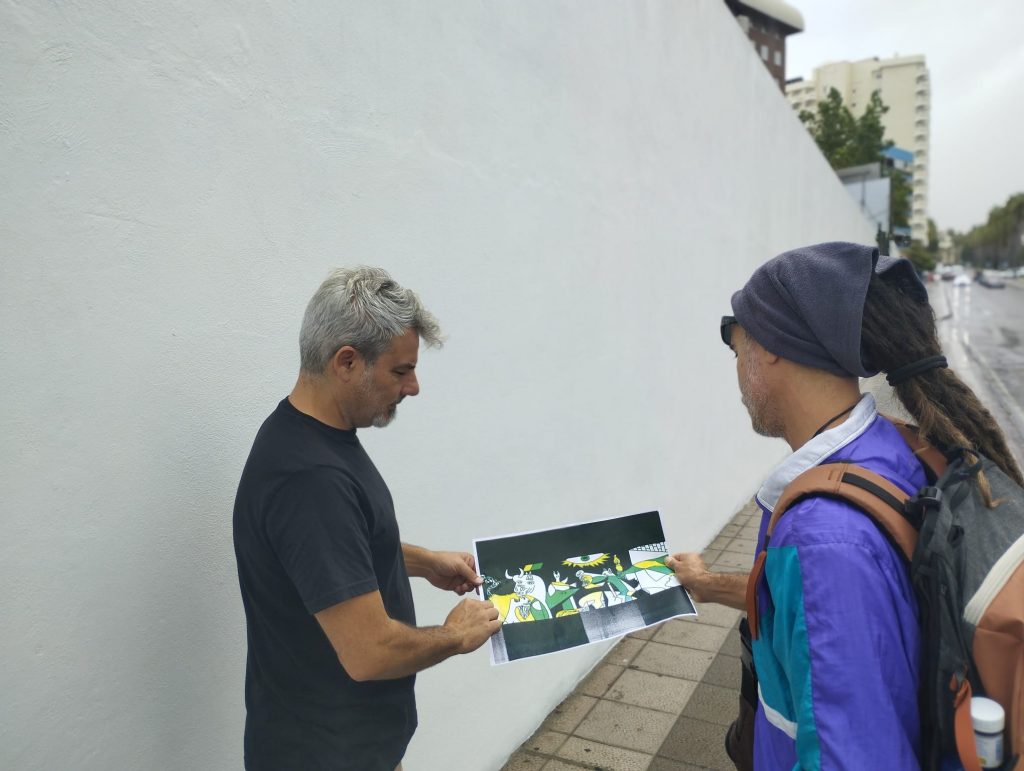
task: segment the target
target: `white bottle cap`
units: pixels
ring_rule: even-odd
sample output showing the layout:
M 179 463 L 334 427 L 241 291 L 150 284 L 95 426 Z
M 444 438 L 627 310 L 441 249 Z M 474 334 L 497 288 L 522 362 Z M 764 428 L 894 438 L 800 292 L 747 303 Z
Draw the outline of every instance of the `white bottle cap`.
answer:
M 973 697 L 971 701 L 971 714 L 974 730 L 984 733 L 1002 733 L 1005 723 L 1005 712 L 999 703 L 991 699 L 983 697 Z

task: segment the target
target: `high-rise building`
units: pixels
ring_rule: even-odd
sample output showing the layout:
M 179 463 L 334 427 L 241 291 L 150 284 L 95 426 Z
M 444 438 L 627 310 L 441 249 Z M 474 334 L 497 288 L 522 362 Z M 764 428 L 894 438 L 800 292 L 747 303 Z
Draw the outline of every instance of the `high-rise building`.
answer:
M 890 108 L 882 118 L 886 135 L 895 145 L 912 153 L 912 198 L 910 224 L 912 238 L 924 244 L 927 240 L 930 116 L 930 89 L 929 74 L 923 54 L 885 59 L 874 58 L 855 62 L 838 62 L 825 64 L 816 68 L 810 79 L 797 78 L 786 83 L 786 95 L 794 109 L 813 111 L 819 101 L 825 98 L 832 87 L 842 96 L 843 101 L 856 117 L 864 113 L 873 91 L 879 91 L 882 101 Z
M 804 21 L 800 12 L 783 0 L 725 0 L 726 4 L 737 20 L 772 76 L 778 84 L 781 90 L 785 90 L 786 36 L 804 30 Z

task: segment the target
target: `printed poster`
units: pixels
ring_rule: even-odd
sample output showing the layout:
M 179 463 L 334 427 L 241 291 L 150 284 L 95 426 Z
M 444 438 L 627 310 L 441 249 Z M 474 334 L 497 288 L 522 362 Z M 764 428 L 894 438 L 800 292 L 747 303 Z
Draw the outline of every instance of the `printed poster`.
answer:
M 482 595 L 497 607 L 503 627 L 491 639 L 491 662 L 496 665 L 523 658 L 542 655 L 612 638 L 676 617 L 696 615 L 694 604 L 665 563 L 668 552 L 659 512 L 655 511 L 473 541 L 477 568 L 483 579 Z

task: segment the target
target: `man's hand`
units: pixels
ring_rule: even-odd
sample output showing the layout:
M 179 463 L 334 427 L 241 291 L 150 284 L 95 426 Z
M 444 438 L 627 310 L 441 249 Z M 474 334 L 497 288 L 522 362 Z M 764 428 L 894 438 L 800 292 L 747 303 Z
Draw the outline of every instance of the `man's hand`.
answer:
M 665 565 L 673 570 L 677 579 L 688 591 L 694 600 L 698 602 L 704 602 L 708 601 L 702 594 L 702 589 L 712 576 L 706 564 L 698 553 L 678 553 L 666 558 Z
M 461 596 L 475 589 L 482 584 L 482 578 L 476 573 L 474 557 L 470 554 L 463 552 L 436 551 L 431 553 L 431 559 L 426 566 L 423 576 L 434 586 L 443 590 L 453 591 Z
M 677 578 L 697 603 L 714 602 L 745 611 L 745 599 L 748 574 L 740 573 L 721 573 L 709 571 L 706 564 L 698 553 L 679 553 L 666 558 L 665 564 L 674 571 Z
M 460 639 L 458 653 L 468 653 L 482 646 L 501 627 L 498 611 L 491 602 L 467 598 L 461 601 L 448 615 L 443 626 L 453 632 Z

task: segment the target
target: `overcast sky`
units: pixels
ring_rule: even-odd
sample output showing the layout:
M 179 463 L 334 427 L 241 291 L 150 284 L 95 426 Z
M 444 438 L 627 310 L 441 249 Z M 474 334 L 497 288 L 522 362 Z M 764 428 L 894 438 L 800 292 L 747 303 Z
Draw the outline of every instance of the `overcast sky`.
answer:
M 963 231 L 984 222 L 991 207 L 1004 204 L 1011 194 L 1024 191 L 1024 2 L 1017 0 L 788 0 L 804 17 L 805 31 L 787 38 L 787 77 L 810 76 L 814 67 L 826 62 L 898 55 L 924 54 L 931 78 L 932 96 L 931 116 L 929 214 L 940 227 Z

